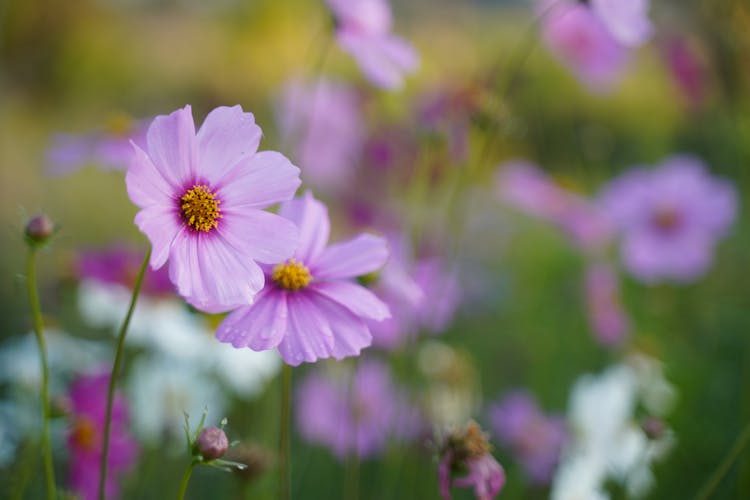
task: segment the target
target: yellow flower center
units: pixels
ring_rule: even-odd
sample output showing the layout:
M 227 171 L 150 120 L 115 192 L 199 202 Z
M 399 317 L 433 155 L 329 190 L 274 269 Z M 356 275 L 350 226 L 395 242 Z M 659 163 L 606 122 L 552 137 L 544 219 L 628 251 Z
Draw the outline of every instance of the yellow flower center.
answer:
M 301 262 L 297 262 L 294 258 L 289 260 L 276 266 L 273 271 L 272 276 L 272 281 L 282 288 L 291 291 L 296 291 L 305 287 L 311 282 L 312 276 L 309 270 Z
M 214 193 L 206 185 L 195 185 L 181 197 L 181 214 L 184 220 L 193 230 L 207 232 L 218 227 L 218 220 L 222 217 L 219 206 L 221 202 L 217 200 Z
M 72 440 L 81 448 L 87 450 L 93 450 L 96 445 L 96 432 L 93 424 L 91 420 L 85 417 L 78 417 L 73 424 L 72 435 Z

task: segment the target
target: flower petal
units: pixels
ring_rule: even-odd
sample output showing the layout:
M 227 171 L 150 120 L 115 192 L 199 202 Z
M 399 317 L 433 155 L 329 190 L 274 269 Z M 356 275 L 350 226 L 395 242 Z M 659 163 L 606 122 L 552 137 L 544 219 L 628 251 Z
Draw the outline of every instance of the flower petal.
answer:
M 387 241 L 383 238 L 368 234 L 363 234 L 348 241 L 329 246 L 315 261 L 310 263 L 310 269 L 314 278 L 329 279 L 343 279 L 357 277 L 378 270 L 388 259 Z
M 379 321 L 389 318 L 391 316 L 388 306 L 378 298 L 369 290 L 355 283 L 346 281 L 325 281 L 327 282 L 316 283 L 310 288 L 316 292 L 323 295 L 345 307 L 357 316 Z
M 243 160 L 253 156 L 257 151 L 262 133 L 260 128 L 255 122 L 253 113 L 243 112 L 242 107 L 238 105 L 233 107 L 218 107 L 209 113 L 197 134 L 197 148 L 201 173 L 211 185 L 218 185 L 222 178 Z
M 139 230 L 147 236 L 152 245 L 152 253 L 150 259 L 151 268 L 155 270 L 163 266 L 169 256 L 172 244 L 182 229 L 179 217 L 172 208 L 156 205 L 142 209 L 136 215 L 134 221 Z
M 292 366 L 296 366 L 303 362 L 313 362 L 320 359 L 336 356 L 336 351 L 334 345 L 334 335 L 328 322 L 328 318 L 316 308 L 316 304 L 312 302 L 306 293 L 287 293 L 289 313 L 289 321 L 286 335 L 278 347 L 280 353 L 285 362 Z
M 252 303 L 256 293 L 262 289 L 264 284 L 264 276 L 259 266 L 245 254 L 238 252 L 219 235 L 196 233 L 186 229 L 174 241 L 170 255 L 170 278 L 177 287 L 179 293 L 198 309 L 213 313 L 225 311 Z
M 272 151 L 263 151 L 243 160 L 215 186 L 218 191 L 218 195 L 226 207 L 243 207 L 264 208 L 273 204 L 289 200 L 293 197 L 301 182 L 299 178 L 299 169 L 280 153 Z
M 330 222 L 326 206 L 313 197 L 312 193 L 308 191 L 304 195 L 282 205 L 279 214 L 295 223 L 300 230 L 299 245 L 295 253 L 295 257 L 304 263 L 312 262 L 324 249 L 330 235 Z
M 274 264 L 282 261 L 292 256 L 299 240 L 299 232 L 296 226 L 290 221 L 276 214 L 244 206 L 242 209 L 236 209 L 224 214 L 224 218 L 219 221 L 218 234 L 237 252 L 244 254 L 249 258 L 267 264 Z
M 175 111 L 169 115 L 160 115 L 155 118 L 148 129 L 147 136 L 148 152 L 153 164 L 170 185 L 179 189 L 184 189 L 186 185 L 197 181 L 196 174 L 197 161 L 194 123 L 191 112 L 191 108 L 188 104 L 182 109 Z
M 274 348 L 282 341 L 287 331 L 288 318 L 286 294 L 268 287 L 259 293 L 254 303 L 249 306 L 239 308 L 226 317 L 217 329 L 216 338 L 222 342 L 231 343 L 235 348 L 248 347 L 256 351 L 261 351 Z
M 318 311 L 323 314 L 329 324 L 334 337 L 333 357 L 340 360 L 348 356 L 358 356 L 361 350 L 372 345 L 372 336 L 365 322 L 348 309 L 321 295 L 313 296 L 314 304 Z
M 134 144 L 131 144 L 134 150 L 134 154 L 130 162 L 125 179 L 127 188 L 128 195 L 133 203 L 142 208 L 152 205 L 168 205 L 173 199 L 173 189 L 167 180 L 156 168 L 147 154 L 139 147 Z

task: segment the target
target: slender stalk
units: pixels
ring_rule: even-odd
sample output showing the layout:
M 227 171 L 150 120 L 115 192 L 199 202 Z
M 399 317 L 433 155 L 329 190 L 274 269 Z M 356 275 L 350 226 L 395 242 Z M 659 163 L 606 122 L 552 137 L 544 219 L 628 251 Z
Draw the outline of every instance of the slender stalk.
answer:
M 146 268 L 150 259 L 151 249 L 149 248 L 141 265 L 134 287 L 129 307 L 118 334 L 116 352 L 108 388 L 106 412 L 100 468 L 99 487 L 98 496 L 100 500 L 105 500 L 105 490 L 110 433 L 113 402 L 117 378 L 122 360 L 124 342 L 127 331 L 140 291 Z
M 696 500 L 705 500 L 709 498 L 724 477 L 728 472 L 735 461 L 750 441 L 750 422 L 745 427 L 724 459 L 717 468 L 703 487 L 696 496 Z
M 27 263 L 27 286 L 33 321 L 34 330 L 38 344 L 42 378 L 41 382 L 42 428 L 42 448 L 43 452 L 47 494 L 48 499 L 52 500 L 56 497 L 54 471 L 51 448 L 49 425 L 50 415 L 49 392 L 49 373 L 46 350 L 46 345 L 43 333 L 43 323 L 36 276 L 36 258 L 37 249 L 33 244 L 29 248 Z
M 282 395 L 280 424 L 279 451 L 279 500 L 289 500 L 291 497 L 291 490 L 290 485 L 291 481 L 290 466 L 290 417 L 291 397 L 292 367 L 284 363 L 282 370 Z
M 190 478 L 193 470 L 196 464 L 196 461 L 191 461 L 187 467 L 183 475 L 180 488 L 177 496 L 177 500 L 183 500 L 185 495 Z

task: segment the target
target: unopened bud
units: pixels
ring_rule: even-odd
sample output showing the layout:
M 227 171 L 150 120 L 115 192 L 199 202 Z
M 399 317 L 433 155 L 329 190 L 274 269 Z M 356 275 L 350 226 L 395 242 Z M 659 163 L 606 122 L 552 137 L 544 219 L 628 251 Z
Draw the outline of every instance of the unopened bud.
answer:
M 28 240 L 33 243 L 38 244 L 44 243 L 54 233 L 55 227 L 51 219 L 46 214 L 40 214 L 31 218 L 28 222 L 25 229 L 25 234 Z
M 195 444 L 198 452 L 207 460 L 214 460 L 220 458 L 226 453 L 229 446 L 228 440 L 226 435 L 222 429 L 215 427 L 207 427 L 202 429 Z

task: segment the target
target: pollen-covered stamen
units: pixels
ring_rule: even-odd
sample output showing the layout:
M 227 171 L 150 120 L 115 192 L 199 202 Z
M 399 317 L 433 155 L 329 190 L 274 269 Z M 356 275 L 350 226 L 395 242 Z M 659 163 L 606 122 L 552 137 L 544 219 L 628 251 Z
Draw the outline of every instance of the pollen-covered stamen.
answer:
M 301 289 L 307 286 L 312 279 L 312 275 L 306 266 L 300 262 L 298 262 L 294 259 L 290 259 L 285 262 L 277 265 L 274 269 L 272 275 L 273 282 L 285 290 L 294 291 Z
M 217 199 L 215 195 L 208 186 L 202 185 L 195 185 L 181 197 L 180 209 L 183 219 L 193 230 L 207 232 L 218 227 L 218 220 L 222 217 L 219 206 L 221 201 Z

